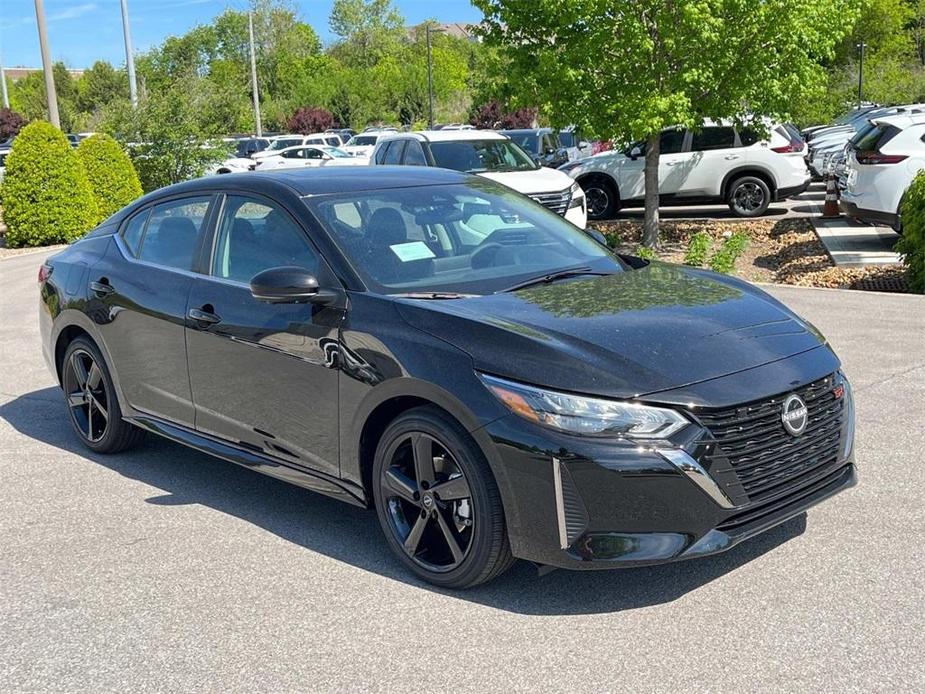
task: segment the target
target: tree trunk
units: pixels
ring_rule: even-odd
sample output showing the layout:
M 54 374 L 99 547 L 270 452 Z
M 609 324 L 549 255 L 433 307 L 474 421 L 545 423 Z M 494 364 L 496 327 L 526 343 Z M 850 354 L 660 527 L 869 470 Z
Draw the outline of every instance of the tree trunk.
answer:
M 649 136 L 646 147 L 644 170 L 645 196 L 645 208 L 643 230 L 643 245 L 653 249 L 657 247 L 659 232 L 659 177 L 660 133 Z

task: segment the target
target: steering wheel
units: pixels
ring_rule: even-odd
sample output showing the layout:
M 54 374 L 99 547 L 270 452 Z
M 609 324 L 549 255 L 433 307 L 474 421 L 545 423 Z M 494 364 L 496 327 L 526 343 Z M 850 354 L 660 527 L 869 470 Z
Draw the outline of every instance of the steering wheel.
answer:
M 470 258 L 470 265 L 472 269 L 480 269 L 492 266 L 498 251 L 502 248 L 502 244 L 491 242 L 489 243 L 480 245 L 472 254 Z

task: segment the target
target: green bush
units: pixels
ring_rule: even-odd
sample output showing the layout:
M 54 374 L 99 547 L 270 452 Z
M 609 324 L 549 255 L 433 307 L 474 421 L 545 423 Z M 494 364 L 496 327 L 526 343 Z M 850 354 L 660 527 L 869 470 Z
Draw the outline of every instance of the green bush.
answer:
M 748 238 L 746 234 L 740 232 L 736 232 L 729 237 L 718 250 L 714 253 L 709 262 L 710 267 L 713 271 L 728 274 L 732 273 L 734 269 L 736 261 L 748 246 Z
M 96 134 L 81 141 L 76 151 L 83 166 L 97 205 L 98 217 L 97 221 L 101 221 L 142 195 L 141 183 L 133 165 L 127 154 L 113 138 L 104 134 Z
M 24 128 L 17 137 L 6 160 L 6 169 L 3 187 L 4 219 L 7 226 L 6 242 L 10 247 L 37 246 L 72 241 L 83 236 L 98 220 L 97 208 L 83 167 L 62 132 L 47 122 L 35 121 Z
M 684 263 L 689 266 L 702 267 L 707 259 L 707 256 L 712 245 L 712 238 L 706 231 L 701 231 L 692 236 L 684 259 Z
M 911 291 L 918 293 L 925 293 L 925 171 L 921 171 L 914 180 L 904 197 L 901 212 L 904 233 L 896 245 L 896 249 L 901 255 L 906 268 L 907 277 Z
M 657 256 L 656 252 L 652 249 L 648 247 L 644 246 L 639 246 L 636 251 L 636 256 L 643 259 L 648 260 L 655 260 Z

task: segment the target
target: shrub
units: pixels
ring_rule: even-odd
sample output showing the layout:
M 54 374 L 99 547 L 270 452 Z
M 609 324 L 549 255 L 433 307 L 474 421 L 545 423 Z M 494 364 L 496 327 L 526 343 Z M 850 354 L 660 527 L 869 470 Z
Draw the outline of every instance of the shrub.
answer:
M 710 267 L 713 271 L 726 274 L 730 274 L 734 269 L 736 261 L 748 246 L 748 238 L 746 234 L 740 232 L 736 232 L 730 236 L 714 254 L 709 261 Z
M 97 221 L 102 221 L 141 195 L 142 189 L 137 173 L 129 157 L 117 142 L 106 134 L 95 134 L 81 141 L 76 151 L 79 159 L 83 166 L 97 206 Z
M 4 218 L 7 228 L 6 241 L 10 247 L 35 246 L 72 241 L 82 236 L 96 223 L 98 215 L 92 191 L 83 168 L 63 133 L 47 122 L 35 121 L 24 128 L 17 137 L 6 160 L 6 170 L 3 188 Z
M 684 263 L 691 266 L 702 267 L 707 259 L 707 256 L 712 245 L 712 237 L 704 230 L 693 235 L 691 239 L 684 259 Z
M 916 293 L 925 293 L 925 171 L 921 171 L 914 180 L 904 197 L 901 211 L 903 226 L 903 234 L 896 245 L 896 249 L 901 255 L 906 268 L 907 279 L 911 290 Z
M 23 127 L 27 124 L 27 120 L 23 116 L 9 108 L 0 108 L 0 141 L 5 141 L 18 134 Z
M 287 122 L 287 127 L 291 133 L 308 134 L 322 132 L 327 129 L 334 127 L 335 120 L 333 114 L 329 111 L 323 108 L 313 107 L 301 107 L 294 112 Z
M 655 260 L 657 256 L 656 252 L 652 249 L 648 247 L 644 246 L 639 246 L 636 251 L 635 255 L 640 258 L 647 260 Z

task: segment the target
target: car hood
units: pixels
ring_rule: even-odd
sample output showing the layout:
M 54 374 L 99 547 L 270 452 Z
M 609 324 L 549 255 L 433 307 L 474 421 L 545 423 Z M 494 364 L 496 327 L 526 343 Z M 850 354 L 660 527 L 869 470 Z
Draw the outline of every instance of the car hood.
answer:
M 810 326 L 770 296 L 745 282 L 690 268 L 654 263 L 646 267 L 600 278 L 569 280 L 508 293 L 446 301 L 398 299 L 399 311 L 408 323 L 469 353 L 477 370 L 520 381 L 564 390 L 615 397 L 632 397 L 689 385 L 777 361 L 824 345 L 824 339 Z
M 531 194 L 557 192 L 569 189 L 574 182 L 568 175 L 556 169 L 542 167 L 536 170 L 505 172 L 480 172 L 478 175 L 501 183 L 523 194 Z

